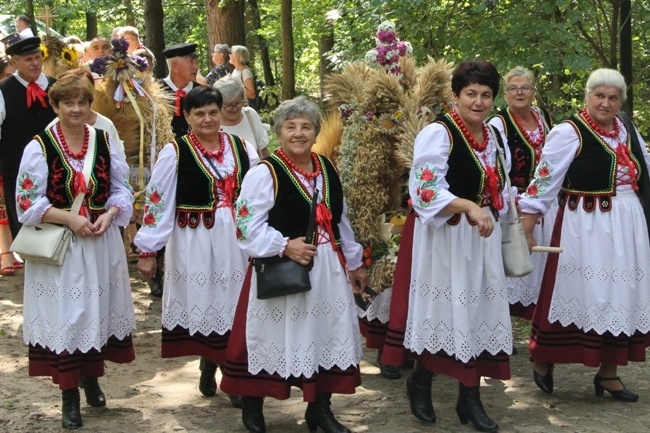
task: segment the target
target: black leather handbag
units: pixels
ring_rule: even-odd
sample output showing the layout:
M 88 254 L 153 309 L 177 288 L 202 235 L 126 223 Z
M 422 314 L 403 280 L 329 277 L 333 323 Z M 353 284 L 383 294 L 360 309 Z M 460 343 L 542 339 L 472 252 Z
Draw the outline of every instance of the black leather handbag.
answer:
M 311 290 L 311 285 L 309 275 L 312 263 L 308 265 L 303 265 L 294 261 L 287 257 L 274 256 L 265 258 L 254 258 L 253 263 L 255 268 L 257 279 L 257 299 L 261 300 L 305 292 Z M 315 187 L 312 200 L 309 225 L 307 231 L 306 242 L 311 243 L 315 235 L 315 223 L 316 209 L 319 191 Z

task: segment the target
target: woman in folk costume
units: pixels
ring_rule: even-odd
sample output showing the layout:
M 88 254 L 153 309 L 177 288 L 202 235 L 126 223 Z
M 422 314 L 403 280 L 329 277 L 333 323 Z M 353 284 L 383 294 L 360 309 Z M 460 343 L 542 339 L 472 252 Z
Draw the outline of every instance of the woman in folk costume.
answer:
M 564 253 L 549 256 L 537 306 L 533 315 L 530 351 L 535 360 L 534 381 L 546 394 L 554 391 L 553 368 L 556 363 L 580 363 L 598 369 L 593 381 L 596 395 L 601 397 L 605 390 L 616 399 L 627 402 L 637 402 L 638 395 L 626 389 L 617 375 L 618 366 L 625 365 L 630 361 L 643 362 L 646 358 L 645 350 L 650 344 L 650 276 L 647 271 L 650 255 L 647 221 L 650 203 L 642 203 L 639 197 L 646 188 L 650 159 L 643 140 L 634 126 L 629 129 L 618 114 L 627 94 L 625 80 L 619 72 L 611 69 L 597 69 L 590 75 L 585 88 L 585 107 L 550 132 L 534 178 L 519 203 L 524 216 L 524 227 L 530 247 L 536 244 L 533 231 L 537 220 L 546 213 L 554 198 L 560 194 L 559 205 L 551 246 L 562 246 Z
M 400 365 L 406 352 L 417 360 L 414 372 L 406 381 L 412 413 L 421 421 L 433 423 L 436 419 L 431 399 L 432 378 L 433 372 L 452 376 L 459 381 L 459 394 L 456 411 L 461 423 L 472 422 L 477 431 L 498 431 L 498 425 L 485 413 L 480 399 L 479 380 L 481 375 L 504 380 L 510 378 L 509 355 L 512 345 L 512 338 L 504 270 L 501 255 L 501 231 L 497 219 L 507 212 L 507 192 L 503 190 L 507 167 L 503 167 L 497 155 L 497 135 L 491 134 L 485 122 L 499 88 L 499 74 L 489 62 L 469 61 L 460 64 L 452 74 L 452 91 L 456 106 L 454 110 L 422 130 L 415 140 L 413 162 L 409 182 L 409 189 L 413 207 L 418 217 L 414 222 L 410 276 L 410 291 L 394 290 L 392 301 L 388 335 L 382 361 L 392 365 Z
M 362 266 L 362 247 L 356 243 L 348 220 L 339 177 L 331 162 L 311 151 L 320 129 L 320 111 L 317 105 L 302 97 L 282 103 L 275 112 L 273 125 L 282 147 L 247 174 L 237 205 L 237 222 L 240 245 L 251 257 L 285 256 L 303 265 L 314 262 L 309 274 L 312 290 L 263 300 L 258 298 L 258 276 L 250 269 L 240 297 L 230 342 L 227 350 L 225 374 L 220 386 L 225 392 L 241 394 L 243 403 L 242 420 L 248 430 L 257 433 L 266 431 L 263 413 L 263 398 L 267 396 L 287 400 L 292 386 L 300 387 L 308 404 L 305 417 L 309 430 L 315 432 L 318 427 L 328 433 L 344 433 L 350 431 L 335 419 L 330 407 L 332 393 L 352 394 L 360 383 L 359 364 L 362 352 L 353 288 L 358 292 L 367 285 L 367 275 Z M 316 235 L 312 244 L 304 242 L 310 219 L 310 208 L 316 204 Z M 315 188 L 319 190 L 318 203 L 312 203 Z
M 507 141 L 512 159 L 509 175 L 513 186 L 516 186 L 519 193 L 523 193 L 531 181 L 536 167 L 539 163 L 545 139 L 549 131 L 550 117 L 546 111 L 532 106 L 536 91 L 533 72 L 518 65 L 504 76 L 504 98 L 508 105 L 489 121 Z M 530 320 L 536 304 L 547 257 L 546 253 L 539 252 L 531 255 L 534 271 L 523 278 L 508 278 L 508 293 L 511 315 Z M 541 245 L 549 245 L 557 203 L 554 203 L 546 217 L 540 220 L 535 228 L 535 239 L 538 239 Z
M 234 206 L 243 178 L 247 171 L 259 161 L 255 148 L 238 137 L 220 132 L 221 94 L 214 88 L 199 86 L 189 92 L 184 100 L 184 112 L 191 131 L 168 144 L 160 153 L 145 193 L 143 225 L 134 239 L 141 252 L 138 268 L 145 277 L 154 277 L 157 267 L 156 252 L 166 246 L 165 290 L 163 295 L 162 328 L 162 354 L 163 358 L 195 355 L 201 356 L 202 371 L 199 388 L 204 395 L 213 396 L 216 392 L 215 372 L 218 365 L 223 363 L 237 302 L 248 264 L 248 258 L 237 246 Z M 232 405 L 240 406 L 239 398 L 230 395 Z
M 96 130 L 85 123 L 93 97 L 93 87 L 84 75 L 68 74 L 57 81 L 49 92 L 49 98 L 60 120 L 56 124 L 37 136 L 26 147 L 20 167 L 16 197 L 20 221 L 28 226 L 43 222 L 65 224 L 74 232 L 75 240 L 70 242 L 62 267 L 27 261 L 25 270 L 24 315 L 23 333 L 25 343 L 29 345 L 29 374 L 33 376 L 50 376 L 62 391 L 62 425 L 67 428 L 80 428 L 82 423 L 78 385 L 84 388 L 87 404 L 97 407 L 106 406 L 106 399 L 96 379 L 103 375 L 105 360 L 126 364 L 135 359 L 130 332 L 136 328 L 125 252 L 118 226 L 127 224 L 131 216 L 133 197 L 128 181 L 128 167 L 121 150 L 104 131 Z M 85 196 L 79 215 L 69 211 L 76 195 L 84 192 Z M 87 152 L 95 153 L 89 160 L 93 164 L 90 179 L 83 175 Z

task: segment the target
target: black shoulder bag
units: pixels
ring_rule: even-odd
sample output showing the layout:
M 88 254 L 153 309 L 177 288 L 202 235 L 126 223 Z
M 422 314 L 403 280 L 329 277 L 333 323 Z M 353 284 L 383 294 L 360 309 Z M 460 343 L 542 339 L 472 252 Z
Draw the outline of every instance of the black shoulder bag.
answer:
M 631 144 L 631 151 L 641 166 L 641 176 L 638 183 L 638 189 L 637 193 L 641 201 L 643 208 L 647 226 L 650 234 L 650 179 L 644 157 L 636 130 L 630 117 L 625 112 L 621 111 L 619 115 L 623 120 L 630 136 Z
M 308 265 L 303 265 L 290 259 L 288 256 L 274 256 L 266 258 L 255 258 L 253 261 L 257 278 L 257 298 L 262 300 L 304 292 L 311 290 L 311 286 L 309 274 L 313 261 Z M 315 224 L 316 210 L 319 192 L 314 184 L 314 190 L 311 207 L 310 216 L 305 243 L 311 243 L 315 236 Z

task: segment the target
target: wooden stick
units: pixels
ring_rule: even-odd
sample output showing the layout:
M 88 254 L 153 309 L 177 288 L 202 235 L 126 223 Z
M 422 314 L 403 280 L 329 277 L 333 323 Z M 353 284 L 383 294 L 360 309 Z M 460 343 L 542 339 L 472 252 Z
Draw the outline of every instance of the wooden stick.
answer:
M 533 252 L 537 252 L 558 253 L 562 253 L 564 248 L 560 247 L 540 246 L 534 246 L 532 249 Z

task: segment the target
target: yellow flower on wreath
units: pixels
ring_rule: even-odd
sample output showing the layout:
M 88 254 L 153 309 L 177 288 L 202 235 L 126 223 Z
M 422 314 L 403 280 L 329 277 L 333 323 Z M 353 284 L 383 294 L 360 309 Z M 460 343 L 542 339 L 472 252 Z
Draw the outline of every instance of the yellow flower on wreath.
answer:
M 77 65 L 78 57 L 79 57 L 77 52 L 75 48 L 71 47 L 64 47 L 61 52 L 60 57 L 63 61 L 64 61 L 71 67 L 76 67 Z
M 49 51 L 45 44 L 40 44 L 40 51 L 41 49 L 43 59 L 47 59 L 49 55 Z

